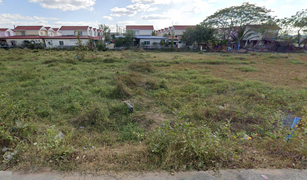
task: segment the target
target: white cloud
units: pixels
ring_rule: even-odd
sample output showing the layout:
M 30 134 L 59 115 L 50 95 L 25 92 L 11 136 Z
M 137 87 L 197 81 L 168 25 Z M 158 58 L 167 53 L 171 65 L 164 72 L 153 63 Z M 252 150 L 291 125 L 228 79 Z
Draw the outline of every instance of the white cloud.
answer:
M 167 15 L 153 14 L 149 15 L 146 15 L 142 16 L 143 21 L 144 20 L 149 20 L 151 21 L 156 20 L 169 19 L 171 18 Z
M 96 21 L 92 22 L 86 22 L 82 21 L 74 22 L 68 22 L 58 21 L 53 23 L 55 24 L 53 25 L 62 26 L 88 26 L 95 27 L 97 28 L 99 24 L 100 23 Z
M 145 11 L 155 11 L 159 8 L 156 7 L 152 7 L 154 8 L 149 8 Z
M 127 16 L 131 17 L 137 14 L 138 11 L 142 11 L 147 9 L 151 6 L 149 5 L 142 4 L 136 3 L 138 4 L 129 5 L 125 8 L 120 8 L 116 7 L 112 9 L 111 8 L 112 13 L 111 16 L 114 16 L 119 17 L 127 15 Z
M 13 25 L 17 25 L 15 26 L 22 25 L 39 25 L 50 26 L 49 20 L 53 21 L 54 20 L 58 20 L 58 18 L 48 17 L 44 17 L 32 16 L 34 17 L 27 16 L 23 16 L 19 14 L 0 14 L 0 20 L 1 18 L 0 25 L 0 26 L 5 27 L 13 27 Z
M 96 0 L 27 0 L 30 2 L 39 3 L 43 8 L 52 9 L 59 9 L 63 11 L 73 11 L 81 9 L 87 9 L 91 11 L 93 11 L 93 7 L 92 7 L 95 3 Z
M 118 21 L 118 24 L 136 24 L 135 21 Z
M 2 0 L 0 0 L 0 3 L 2 3 Z
M 109 16 L 103 16 L 103 19 L 109 20 L 113 20 L 113 18 Z

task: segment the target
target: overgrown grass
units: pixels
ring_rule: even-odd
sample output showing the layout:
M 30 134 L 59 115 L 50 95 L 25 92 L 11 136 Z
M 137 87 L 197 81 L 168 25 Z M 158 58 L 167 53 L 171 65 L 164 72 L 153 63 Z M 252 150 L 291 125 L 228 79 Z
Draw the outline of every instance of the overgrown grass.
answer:
M 76 60 L 74 51 L 39 50 L 35 52 L 29 50 L 12 49 L 7 51 L 1 49 L 0 64 L 0 144 L 2 148 L 6 147 L 7 151 L 1 153 L 2 169 L 29 169 L 43 166 L 47 166 L 66 171 L 75 171 L 96 172 L 108 170 L 122 171 L 167 170 L 179 171 L 190 170 L 204 170 L 220 168 L 264 168 L 268 167 L 285 168 L 305 168 L 306 164 L 304 158 L 307 154 L 306 139 L 304 132 L 305 119 L 290 143 L 285 140 L 290 127 L 284 127 L 296 116 L 306 119 L 304 109 L 307 105 L 306 79 L 307 73 L 302 63 L 306 63 L 307 59 L 303 56 L 295 55 L 264 54 L 240 55 L 203 53 L 176 53 L 119 51 L 121 52 L 88 52 L 84 60 Z M 126 100 L 135 108 L 133 114 L 127 107 Z

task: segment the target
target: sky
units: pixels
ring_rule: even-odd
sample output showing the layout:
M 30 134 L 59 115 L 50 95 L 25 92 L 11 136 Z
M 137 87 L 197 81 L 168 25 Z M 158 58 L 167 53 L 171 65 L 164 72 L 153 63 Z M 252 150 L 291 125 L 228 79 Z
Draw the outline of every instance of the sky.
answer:
M 114 32 L 116 25 L 123 28 L 127 25 L 137 24 L 138 25 L 153 25 L 156 30 L 175 25 L 194 25 L 203 21 L 207 16 L 211 15 L 216 11 L 223 8 L 242 4 L 244 2 L 249 2 L 259 6 L 263 6 L 275 11 L 271 14 L 280 18 L 288 17 L 303 9 L 307 9 L 307 0 L 251 0 L 247 1 L 235 0 L 230 1 L 228 0 L 0 0 L 0 28 L 13 28 L 19 25 L 39 25 L 50 26 L 56 28 L 61 26 L 88 25 L 97 28 L 99 24 L 107 24 Z

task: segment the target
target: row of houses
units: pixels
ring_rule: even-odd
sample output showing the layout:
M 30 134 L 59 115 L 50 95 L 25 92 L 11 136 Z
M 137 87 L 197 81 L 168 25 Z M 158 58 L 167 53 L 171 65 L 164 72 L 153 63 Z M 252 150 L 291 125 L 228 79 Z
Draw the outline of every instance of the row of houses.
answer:
M 185 47 L 185 43 L 181 42 L 181 38 L 186 29 L 190 27 L 194 27 L 196 26 L 182 25 L 174 25 L 168 28 L 163 29 L 159 30 L 154 30 L 154 29 L 153 25 L 127 25 L 126 27 L 126 31 L 128 30 L 132 30 L 134 35 L 135 35 L 135 46 L 140 45 L 142 44 L 146 46 L 151 46 L 155 44 L 159 44 L 162 40 L 167 41 L 171 41 L 172 37 L 172 35 L 174 35 L 174 39 L 173 41 L 174 47 L 180 48 Z
M 44 44 L 46 48 L 69 47 L 76 46 L 78 32 L 81 37 L 79 38 L 83 40 L 83 44 L 86 44 L 89 39 L 96 41 L 103 39 L 103 31 L 97 28 L 93 28 L 89 26 L 63 26 L 59 28 L 46 27 L 42 26 L 17 26 L 15 29 L 3 28 L 0 29 L 0 40 L 1 44 L 5 44 L 6 46 L 11 47 L 22 46 L 25 41 Z

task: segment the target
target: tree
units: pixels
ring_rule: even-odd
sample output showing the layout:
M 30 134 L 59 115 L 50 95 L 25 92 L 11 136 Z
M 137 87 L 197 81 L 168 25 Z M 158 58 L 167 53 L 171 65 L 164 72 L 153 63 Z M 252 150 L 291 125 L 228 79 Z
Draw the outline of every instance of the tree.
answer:
M 100 24 L 99 27 L 99 29 L 103 31 L 104 40 L 105 42 L 109 42 L 111 39 L 110 30 L 109 26 L 108 26 L 104 24 Z
M 87 49 L 83 43 L 83 42 L 80 38 L 80 32 L 78 32 L 77 37 L 78 42 L 76 43 L 77 47 L 77 55 L 76 55 L 79 60 L 83 60 L 85 58 L 85 54 Z
M 90 38 L 87 42 L 87 48 L 88 46 L 89 50 L 93 51 L 91 50 L 94 50 L 95 46 L 95 44 L 94 40 Z
M 125 44 L 127 48 L 133 47 L 133 41 L 135 36 L 134 35 L 133 31 L 131 30 L 127 30 L 126 33 L 125 40 Z
M 210 41 L 214 39 L 214 29 L 211 28 L 211 27 L 200 25 L 196 25 L 196 27 L 194 28 L 187 28 L 185 32 L 184 32 L 181 40 L 185 42 L 189 45 L 191 45 L 196 42 L 199 46 L 200 48 L 200 44 L 206 44 Z
M 234 27 L 237 26 L 242 30 L 244 30 L 245 26 L 248 25 L 264 24 L 270 21 L 272 21 L 273 17 L 269 15 L 272 11 L 269 9 L 264 8 L 266 7 L 260 7 L 253 4 L 247 3 L 249 2 L 244 2 L 242 5 L 238 6 L 233 6 L 219 10 L 212 15 L 206 18 L 202 23 L 203 25 L 207 25 L 212 26 L 222 31 L 222 35 L 221 39 L 224 40 L 228 39 L 233 32 L 234 31 Z
M 121 37 L 114 39 L 114 43 L 115 47 L 122 47 L 125 43 L 125 39 Z
M 296 36 L 297 44 L 300 46 L 302 42 L 301 39 L 301 32 L 307 32 L 307 9 L 299 11 L 297 13 L 289 18 L 285 18 L 283 21 L 284 24 L 292 26 L 297 32 L 297 38 Z
M 152 32 L 152 36 L 156 36 L 156 33 L 154 29 Z

